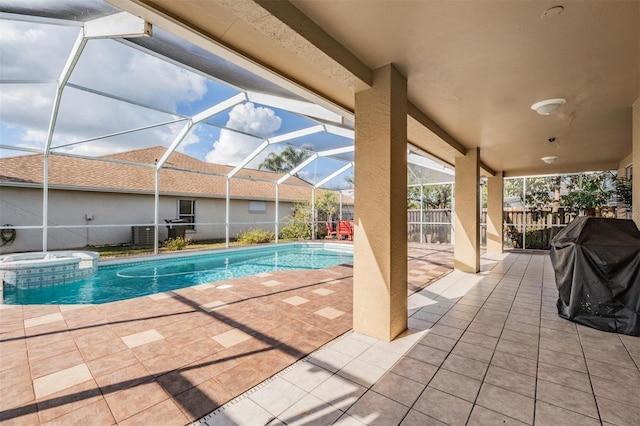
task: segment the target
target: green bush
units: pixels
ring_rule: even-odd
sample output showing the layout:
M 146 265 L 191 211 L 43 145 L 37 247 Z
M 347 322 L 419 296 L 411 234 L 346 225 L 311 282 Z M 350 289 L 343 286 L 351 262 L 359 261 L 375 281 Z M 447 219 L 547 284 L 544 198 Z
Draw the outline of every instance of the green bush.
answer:
M 180 237 L 182 236 L 177 236 L 177 237 L 170 239 L 165 240 L 164 245 L 165 248 L 170 251 L 176 251 L 184 249 L 186 246 L 190 244 L 190 241 L 186 238 Z
M 290 224 L 284 227 L 280 231 L 280 238 L 288 240 L 306 240 L 311 238 L 311 228 L 309 223 L 301 222 L 290 222 Z
M 267 243 L 273 241 L 275 238 L 275 234 L 272 232 L 263 230 L 258 228 L 247 231 L 237 236 L 237 241 L 238 241 L 244 244 L 254 244 Z

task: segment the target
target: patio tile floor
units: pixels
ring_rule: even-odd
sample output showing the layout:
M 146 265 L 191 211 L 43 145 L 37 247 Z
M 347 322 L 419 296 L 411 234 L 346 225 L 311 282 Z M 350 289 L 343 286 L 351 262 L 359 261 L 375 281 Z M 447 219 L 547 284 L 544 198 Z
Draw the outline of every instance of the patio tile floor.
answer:
M 305 424 L 403 424 L 640 424 L 640 338 L 598 332 L 560 319 L 555 312 L 556 291 L 548 255 L 511 253 L 495 259 L 484 255 L 482 274 L 451 273 L 452 253 L 450 246 L 409 246 L 409 330 L 394 342 L 383 342 L 351 331 L 352 268 L 343 266 L 305 273 L 276 272 L 119 302 L 90 306 L 0 306 L 0 424 L 183 424 L 216 425 Z

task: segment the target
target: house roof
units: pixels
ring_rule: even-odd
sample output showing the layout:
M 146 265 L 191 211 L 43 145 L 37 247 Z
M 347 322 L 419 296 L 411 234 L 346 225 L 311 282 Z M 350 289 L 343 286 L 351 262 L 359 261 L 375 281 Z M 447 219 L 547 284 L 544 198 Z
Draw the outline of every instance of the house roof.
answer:
M 153 166 L 166 150 L 164 146 L 148 148 L 118 153 L 96 158 L 89 158 L 51 154 L 49 158 L 49 188 L 94 191 L 152 193 L 155 187 L 155 174 Z M 185 195 L 211 197 L 226 197 L 226 176 L 234 167 L 204 162 L 179 152 L 174 152 L 159 172 L 160 194 Z M 43 182 L 43 154 L 34 154 L 0 159 L 0 185 L 16 185 L 41 186 Z M 285 175 L 261 170 L 243 169 L 230 182 L 231 198 L 256 199 L 275 199 L 275 182 Z M 300 178 L 293 176 L 280 186 L 279 195 L 280 200 L 298 200 L 308 198 L 311 192 L 309 184 Z M 323 190 L 318 190 L 316 195 L 321 196 Z

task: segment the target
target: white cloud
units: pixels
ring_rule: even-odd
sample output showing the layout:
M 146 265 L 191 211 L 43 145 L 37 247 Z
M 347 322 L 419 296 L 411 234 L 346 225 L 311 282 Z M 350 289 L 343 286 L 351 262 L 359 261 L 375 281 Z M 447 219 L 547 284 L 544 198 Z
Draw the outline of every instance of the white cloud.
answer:
M 70 82 L 108 93 L 143 104 L 147 104 L 169 111 L 176 111 L 183 106 L 198 110 L 208 107 L 204 101 L 209 89 L 205 78 L 113 40 L 91 40 L 87 45 L 71 77 Z M 0 78 L 7 80 L 58 80 L 79 29 L 6 20 L 0 26 Z M 142 107 L 84 92 L 68 87 L 64 90 L 54 134 L 54 146 L 173 120 L 179 117 Z M 0 123 L 11 130 L 11 140 L 3 139 L 3 144 L 44 148 L 55 92 L 55 84 L 4 84 L 0 93 Z M 97 155 L 157 145 L 168 145 L 185 124 L 181 122 L 175 124 L 68 147 L 64 151 L 80 154 Z M 191 132 L 183 141 L 183 145 L 198 143 L 200 138 Z
M 257 107 L 251 102 L 237 105 L 231 110 L 226 126 L 232 129 L 251 134 L 263 139 L 274 135 L 280 127 L 282 123 L 282 119 L 276 115 L 274 111 L 268 108 L 262 107 Z M 236 165 L 244 159 L 257 147 L 260 142 L 255 138 L 242 134 L 223 129 L 221 130 L 219 139 L 213 143 L 213 150 L 206 155 L 206 161 L 219 164 L 232 165 Z

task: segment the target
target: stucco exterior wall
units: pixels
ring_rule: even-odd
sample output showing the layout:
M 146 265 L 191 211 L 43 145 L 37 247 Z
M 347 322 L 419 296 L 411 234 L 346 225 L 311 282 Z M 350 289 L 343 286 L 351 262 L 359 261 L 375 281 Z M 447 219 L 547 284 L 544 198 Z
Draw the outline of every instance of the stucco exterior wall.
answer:
M 48 250 L 77 248 L 89 245 L 124 244 L 131 242 L 131 225 L 154 224 L 154 196 L 142 194 L 121 194 L 101 192 L 49 190 L 49 221 Z M 174 219 L 178 217 L 178 199 L 196 199 L 196 229 L 187 233 L 193 240 L 225 239 L 225 222 L 226 216 L 225 199 L 182 196 L 161 196 L 159 204 L 159 240 L 164 240 L 169 234 L 163 219 Z M 1 187 L 0 192 L 0 223 L 18 226 L 42 226 L 42 190 L 34 188 Z M 275 201 L 266 201 L 266 211 L 262 213 L 249 212 L 249 200 L 230 200 L 230 238 L 245 230 L 258 227 L 274 231 L 275 211 Z M 14 243 L 0 247 L 0 253 L 42 251 L 42 229 L 17 229 Z M 279 202 L 279 213 L 282 227 L 286 224 L 285 217 L 291 214 L 293 206 L 291 202 Z

